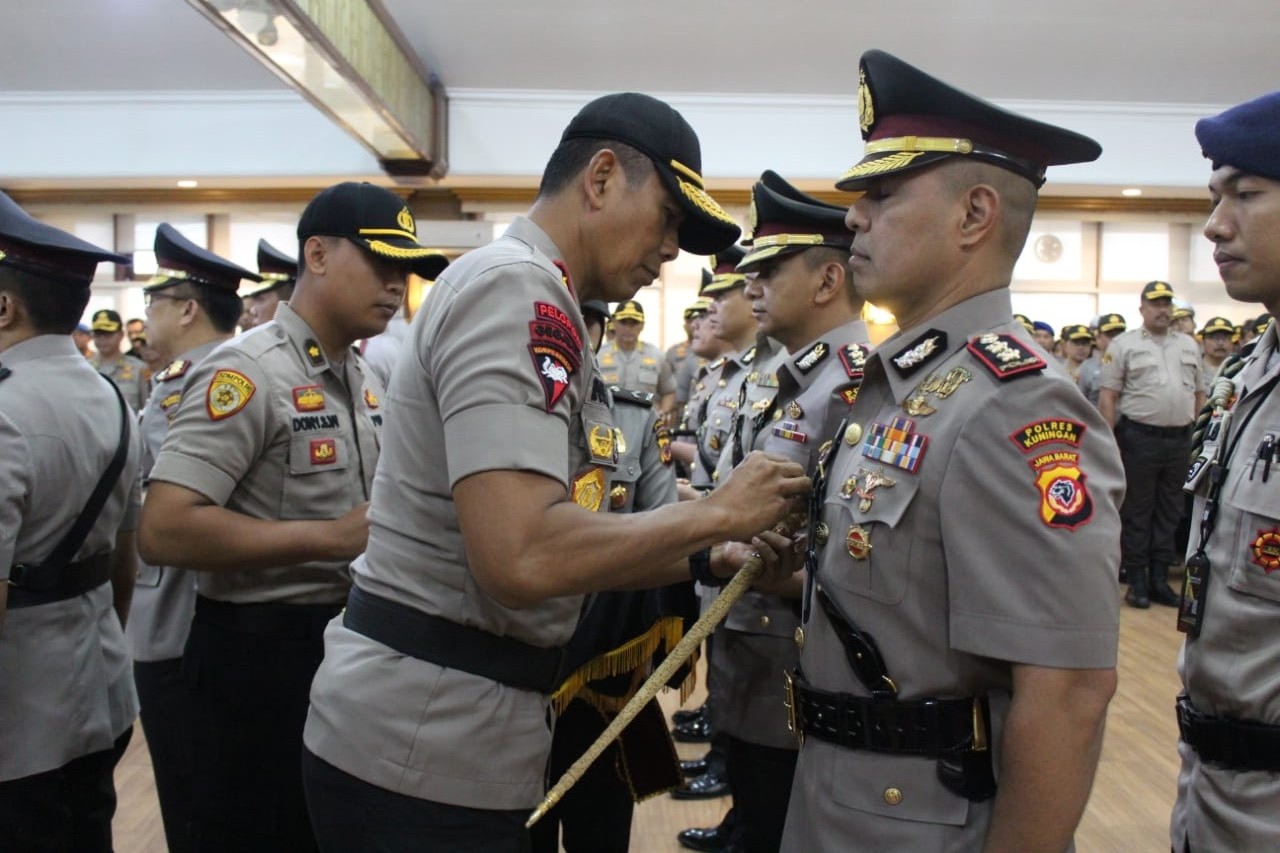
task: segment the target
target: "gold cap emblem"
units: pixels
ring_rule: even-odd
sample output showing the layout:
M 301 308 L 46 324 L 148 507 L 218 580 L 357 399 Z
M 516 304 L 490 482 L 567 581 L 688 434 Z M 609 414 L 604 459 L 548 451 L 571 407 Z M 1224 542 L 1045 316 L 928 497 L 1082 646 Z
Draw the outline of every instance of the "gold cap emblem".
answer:
M 397 223 L 403 230 L 416 235 L 416 226 L 414 217 L 406 205 L 397 215 Z
M 858 101 L 859 125 L 864 137 L 869 131 L 875 120 L 875 113 L 872 95 L 866 80 L 865 70 L 860 69 L 859 76 Z

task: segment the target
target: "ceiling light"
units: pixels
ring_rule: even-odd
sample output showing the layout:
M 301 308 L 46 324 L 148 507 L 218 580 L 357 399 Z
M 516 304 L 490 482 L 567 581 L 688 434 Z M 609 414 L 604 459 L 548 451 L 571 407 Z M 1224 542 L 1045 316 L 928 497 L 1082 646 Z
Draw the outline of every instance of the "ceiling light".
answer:
M 382 9 L 382 0 L 187 0 L 195 8 L 373 153 L 388 174 L 396 176 L 442 176 L 446 169 L 446 95 L 440 82 L 425 68 Z
M 198 181 L 189 179 L 176 181 L 176 185 L 181 188 L 194 188 L 198 186 Z
M 1130 187 L 1122 190 L 1121 194 L 1126 197 L 1138 197 L 1142 195 L 1143 191 L 1139 188 Z

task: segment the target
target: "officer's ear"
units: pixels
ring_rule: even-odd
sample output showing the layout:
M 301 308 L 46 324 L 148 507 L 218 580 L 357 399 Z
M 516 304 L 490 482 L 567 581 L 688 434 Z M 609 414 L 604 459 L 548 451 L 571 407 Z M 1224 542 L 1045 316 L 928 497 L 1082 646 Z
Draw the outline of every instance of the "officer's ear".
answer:
M 14 329 L 22 324 L 25 313 L 25 307 L 15 293 L 11 290 L 0 288 L 0 331 L 6 331 Z
M 817 286 L 813 296 L 814 305 L 824 305 L 836 299 L 844 298 L 844 291 L 847 272 L 843 260 L 830 259 L 821 263 L 815 273 L 819 278 Z
M 620 179 L 625 179 L 620 162 L 615 152 L 607 148 L 602 148 L 594 154 L 582 172 L 581 180 L 585 196 L 592 210 L 598 210 L 604 206 L 606 194 L 611 184 Z
M 329 256 L 334 248 L 334 241 L 341 238 L 337 238 L 318 235 L 312 235 L 307 238 L 302 247 L 303 263 L 305 270 L 317 275 L 322 275 L 326 272 Z

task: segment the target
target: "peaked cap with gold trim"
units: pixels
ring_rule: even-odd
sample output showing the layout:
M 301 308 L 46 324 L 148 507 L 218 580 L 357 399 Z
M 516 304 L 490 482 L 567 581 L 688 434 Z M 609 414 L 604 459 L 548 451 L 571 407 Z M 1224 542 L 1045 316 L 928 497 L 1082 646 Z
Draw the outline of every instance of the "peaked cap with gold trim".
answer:
M 861 57 L 858 99 L 859 123 L 866 145 L 863 157 L 835 183 L 840 190 L 859 191 L 872 179 L 928 165 L 951 156 L 968 156 L 1009 170 L 1031 181 L 1037 188 L 1043 185 L 1047 166 L 1095 161 L 1102 153 L 1098 142 L 1072 131 L 1017 115 L 955 88 L 881 50 L 869 50 Z
M 262 277 L 197 245 L 188 239 L 169 223 L 161 223 L 157 228 L 154 241 L 157 268 L 155 274 L 144 287 L 147 292 L 174 286 L 185 281 L 207 286 L 216 287 L 236 293 L 242 279 L 260 283 Z
M 262 284 L 240 292 L 241 297 L 253 296 L 266 293 L 276 289 L 291 285 L 296 282 L 297 260 L 287 255 L 263 239 L 259 239 L 257 250 L 257 266 L 262 279 Z
M 744 287 L 746 283 L 746 275 L 737 271 L 737 267 L 747 253 L 741 246 L 732 245 L 710 256 L 709 260 L 712 274 L 710 282 L 702 286 L 698 295 L 713 298 L 718 294 L 739 287 Z
M 1147 301 L 1166 298 L 1172 300 L 1175 296 L 1173 289 L 1169 283 L 1161 280 L 1154 280 L 1144 285 L 1141 292 L 1141 296 L 1144 301 Z
M 297 232 L 300 244 L 308 237 L 318 235 L 344 237 L 378 256 L 407 264 L 414 273 L 425 279 L 434 280 L 448 264 L 448 258 L 438 251 L 421 245 L 417 238 L 415 217 L 404 201 L 388 190 L 366 182 L 343 182 L 323 190 L 308 203 L 299 221 Z
M 629 92 L 606 95 L 590 102 L 572 119 L 562 135 L 561 142 L 576 138 L 615 140 L 633 147 L 649 157 L 664 185 L 687 214 L 679 230 L 679 247 L 692 254 L 709 255 L 734 243 L 742 232 L 736 222 L 706 191 L 701 171 L 700 143 L 694 130 L 678 111 L 662 101 L 647 95 Z
M 744 273 L 753 272 L 760 263 L 768 259 L 798 252 L 818 245 L 848 250 L 854 234 L 845 224 L 846 208 L 824 203 L 803 193 L 774 172 L 767 170 L 752 188 L 752 208 L 754 215 L 749 251 L 737 266 L 737 271 Z

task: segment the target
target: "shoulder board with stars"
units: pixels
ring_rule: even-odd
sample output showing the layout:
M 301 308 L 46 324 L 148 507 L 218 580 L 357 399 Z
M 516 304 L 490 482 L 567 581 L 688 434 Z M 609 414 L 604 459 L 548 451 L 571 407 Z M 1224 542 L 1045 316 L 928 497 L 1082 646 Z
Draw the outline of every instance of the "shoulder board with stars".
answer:
M 1031 373 L 1039 373 L 1047 366 L 1045 361 L 1034 351 L 1013 336 L 1005 334 L 987 333 L 970 339 L 967 348 L 999 381 L 1007 381 Z
M 179 359 L 171 362 L 154 377 L 155 381 L 160 382 L 165 382 L 184 377 L 193 364 L 193 361 Z
M 934 359 L 946 353 L 948 340 L 946 332 L 935 329 L 930 329 L 890 357 L 890 361 L 903 377 L 912 375 Z
M 830 349 L 824 341 L 819 341 L 813 345 L 794 362 L 796 367 L 802 374 L 806 374 L 826 359 L 829 354 Z
M 616 385 L 609 388 L 615 402 L 620 401 L 648 408 L 652 407 L 654 399 L 654 394 L 622 388 Z
M 870 348 L 859 344 L 849 344 L 839 350 L 839 358 L 846 371 L 850 379 L 860 379 L 864 376 L 865 362 Z

